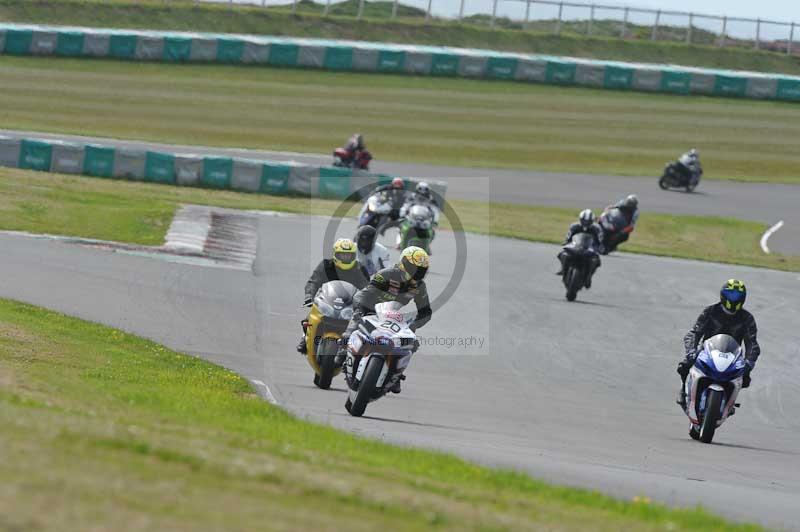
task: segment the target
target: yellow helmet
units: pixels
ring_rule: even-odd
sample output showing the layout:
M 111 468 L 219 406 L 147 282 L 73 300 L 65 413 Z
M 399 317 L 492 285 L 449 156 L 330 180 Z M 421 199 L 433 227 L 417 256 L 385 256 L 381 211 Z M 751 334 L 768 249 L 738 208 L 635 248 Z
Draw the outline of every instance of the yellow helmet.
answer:
M 428 253 L 422 248 L 415 246 L 411 246 L 404 249 L 401 254 L 401 258 L 398 267 L 409 275 L 410 278 L 418 281 L 424 278 L 428 270 L 430 261 Z
M 334 243 L 333 250 L 333 259 L 335 267 L 342 270 L 350 270 L 356 265 L 356 244 L 350 239 L 343 238 L 338 240 Z

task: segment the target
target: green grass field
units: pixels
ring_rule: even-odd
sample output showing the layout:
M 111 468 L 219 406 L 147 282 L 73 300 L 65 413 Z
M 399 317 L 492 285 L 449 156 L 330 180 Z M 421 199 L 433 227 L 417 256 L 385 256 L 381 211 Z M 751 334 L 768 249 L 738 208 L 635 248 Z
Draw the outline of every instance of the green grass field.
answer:
M 562 36 L 552 35 L 552 22 L 534 23 L 530 32 L 511 29 L 489 30 L 487 17 L 478 17 L 460 24 L 438 20 L 423 24 L 418 9 L 400 7 L 397 20 L 386 20 L 392 9 L 389 2 L 367 2 L 363 21 L 354 20 L 355 1 L 332 5 L 331 17 L 321 18 L 322 5 L 301 2 L 295 17 L 284 7 L 264 9 L 259 7 L 197 4 L 191 0 L 0 0 L 0 20 L 8 21 L 109 27 L 264 34 L 351 39 L 469 47 L 628 61 L 665 63 L 771 72 L 800 73 L 800 57 L 770 52 L 756 52 L 750 49 L 720 49 L 710 46 L 692 46 L 671 42 L 650 43 L 648 28 L 628 27 L 633 39 L 587 38 L 574 33 L 585 31 L 583 24 L 564 24 Z M 598 21 L 595 25 L 595 32 L 608 34 L 618 30 L 618 23 L 609 24 Z M 695 38 L 710 43 L 711 36 L 696 27 Z M 664 27 L 662 33 L 683 32 Z M 498 26 L 510 26 L 508 21 L 498 20 Z
M 800 154 L 796 139 L 800 137 L 800 106 L 786 103 L 657 95 L 488 81 L 223 66 L 147 64 L 94 60 L 0 57 L 0 115 L 3 127 L 11 128 L 216 146 L 259 148 L 326 153 L 356 131 L 365 133 L 370 147 L 378 159 L 493 168 L 502 167 L 614 174 L 657 175 L 665 163 L 693 145 L 700 149 L 708 177 L 800 183 Z
M 448 455 L 383 444 L 300 420 L 258 398 L 245 380 L 224 369 L 122 332 L 25 305 L 0 299 L 0 496 L 0 527 L 6 530 L 377 530 L 550 530 L 557 531 L 758 530 L 756 526 L 734 525 L 699 510 L 668 510 L 641 497 L 624 503 L 593 492 L 550 486 L 519 473 L 486 469 Z M 340 393 L 320 391 L 320 401 L 343 401 Z
M 332 200 L 314 200 L 175 187 L 143 183 L 68 176 L 0 168 L 0 229 L 67 235 L 151 245 L 161 244 L 172 217 L 180 204 L 190 203 L 247 209 L 273 210 L 309 214 L 331 215 L 340 204 Z M 625 251 L 773 268 L 800 272 L 800 258 L 775 254 L 765 255 L 759 248 L 759 239 L 766 228 L 764 224 L 727 218 L 665 215 L 644 213 L 631 240 L 623 246 Z M 575 209 L 485 203 L 473 201 L 452 201 L 451 205 L 466 231 L 560 244 L 569 224 L 575 220 Z M 354 214 L 358 206 L 353 206 L 349 214 Z M 443 227 L 449 227 L 447 220 L 443 220 Z

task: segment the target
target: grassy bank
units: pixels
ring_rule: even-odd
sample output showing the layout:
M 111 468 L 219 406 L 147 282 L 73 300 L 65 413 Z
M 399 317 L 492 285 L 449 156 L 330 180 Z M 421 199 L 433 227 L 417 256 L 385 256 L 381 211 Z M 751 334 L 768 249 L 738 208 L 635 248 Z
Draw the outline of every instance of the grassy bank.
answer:
M 649 42 L 649 31 L 631 26 L 628 32 L 634 39 L 588 38 L 569 33 L 584 31 L 583 24 L 564 24 L 562 36 L 552 36 L 552 22 L 535 23 L 530 31 L 515 29 L 488 29 L 486 17 L 477 17 L 462 24 L 433 20 L 424 25 L 416 8 L 400 8 L 397 21 L 387 20 L 386 15 L 391 12 L 390 2 L 367 3 L 364 20 L 354 20 L 355 2 L 332 6 L 331 17 L 321 18 L 322 5 L 303 2 L 294 16 L 285 8 L 264 9 L 259 7 L 196 4 L 188 0 L 0 0 L 0 19 L 5 21 L 150 29 L 246 33 L 352 39 L 470 47 L 627 61 L 669 63 L 720 68 L 792 73 L 800 73 L 800 58 L 772 52 L 757 52 L 747 49 L 719 49 L 708 45 L 688 46 L 681 43 Z M 618 25 L 598 21 L 593 28 L 598 33 L 619 32 Z M 711 38 L 698 28 L 694 32 L 698 39 L 709 43 Z M 669 33 L 672 29 L 664 26 L 662 33 Z M 499 25 L 510 25 L 501 19 Z
M 626 503 L 586 491 L 552 487 L 519 473 L 489 470 L 444 454 L 391 446 L 299 420 L 257 398 L 246 381 L 228 371 L 128 334 L 26 305 L 0 299 L 0 448 L 4 449 L 0 467 L 0 524 L 8 530 L 78 530 L 101 529 L 128 530 L 373 530 L 390 525 L 393 530 L 757 530 L 754 526 L 733 525 L 699 510 L 667 510 L 644 499 Z M 339 400 L 340 394 L 320 391 L 320 400 Z
M 800 138 L 800 106 L 786 103 L 686 97 L 484 81 L 225 66 L 148 64 L 110 61 L 7 57 L 0 57 L 0 90 L 5 94 L 0 105 L 3 127 L 178 143 L 326 153 L 358 129 L 364 133 L 374 154 L 380 159 L 490 168 L 500 167 L 613 174 L 657 175 L 665 164 L 693 145 L 699 147 L 708 177 L 800 183 L 800 155 L 795 139 Z
M 246 209 L 274 210 L 307 214 L 331 215 L 339 205 L 338 201 L 302 199 L 174 187 L 142 183 L 56 175 L 0 168 L 0 229 L 67 235 L 152 245 L 159 245 L 178 206 L 183 203 L 203 204 Z M 644 213 L 630 242 L 624 245 L 625 251 L 796 271 L 800 271 L 800 258 L 774 254 L 766 255 L 760 250 L 759 239 L 766 228 L 763 224 L 729 218 L 666 215 Z M 451 205 L 467 231 L 543 242 L 560 243 L 569 224 L 575 220 L 575 209 L 484 203 L 472 201 L 453 201 Z

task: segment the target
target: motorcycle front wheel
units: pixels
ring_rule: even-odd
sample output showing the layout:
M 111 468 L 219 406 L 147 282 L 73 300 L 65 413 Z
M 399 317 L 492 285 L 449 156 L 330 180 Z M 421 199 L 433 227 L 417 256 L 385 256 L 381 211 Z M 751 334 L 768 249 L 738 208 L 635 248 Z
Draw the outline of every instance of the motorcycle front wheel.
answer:
M 667 181 L 667 176 L 665 175 L 660 178 L 660 179 L 658 183 L 660 188 L 666 191 L 669 187 Z
M 717 426 L 717 422 L 720 418 L 720 414 L 722 401 L 722 392 L 718 390 L 710 390 L 708 395 L 704 417 L 700 426 L 699 440 L 704 443 L 710 443 L 713 439 Z
M 314 384 L 320 388 L 326 390 L 330 388 L 335 371 L 335 359 L 338 349 L 338 344 L 336 338 L 324 338 L 317 347 L 318 357 L 318 362 L 320 369 L 319 375 L 315 376 Z
M 375 356 L 369 358 L 355 398 L 350 405 L 348 411 L 352 416 L 357 417 L 362 416 L 371 397 L 374 392 L 378 379 L 383 368 L 384 360 L 379 357 Z
M 578 268 L 570 267 L 566 275 L 566 284 L 567 288 L 566 299 L 571 302 L 575 300 L 578 292 L 583 281 Z

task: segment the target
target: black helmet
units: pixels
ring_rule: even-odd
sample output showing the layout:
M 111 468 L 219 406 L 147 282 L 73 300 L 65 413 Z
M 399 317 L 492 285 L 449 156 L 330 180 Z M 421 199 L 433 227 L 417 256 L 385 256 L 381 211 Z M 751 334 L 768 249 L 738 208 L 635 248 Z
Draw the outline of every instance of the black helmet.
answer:
M 730 279 L 722 286 L 720 293 L 720 300 L 723 310 L 729 314 L 733 314 L 739 311 L 743 306 L 745 302 L 747 294 L 746 287 L 742 280 Z
M 364 225 L 358 229 L 354 239 L 355 239 L 359 251 L 365 254 L 369 254 L 373 250 L 377 232 L 375 228 L 368 225 Z
M 623 202 L 623 206 L 630 211 L 634 211 L 638 206 L 638 197 L 633 194 L 627 196 Z
M 584 209 L 586 210 L 581 211 L 579 215 L 579 220 L 582 227 L 586 229 L 591 226 L 594 222 L 594 216 L 593 212 L 589 209 Z

